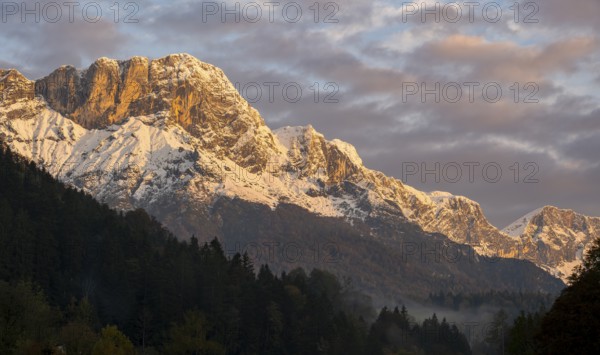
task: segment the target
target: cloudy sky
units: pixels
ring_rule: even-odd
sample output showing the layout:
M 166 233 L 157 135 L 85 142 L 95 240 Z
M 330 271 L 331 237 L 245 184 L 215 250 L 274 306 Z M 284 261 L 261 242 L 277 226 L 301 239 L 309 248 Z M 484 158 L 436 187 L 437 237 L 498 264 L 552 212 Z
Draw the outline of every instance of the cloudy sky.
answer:
M 124 59 L 137 55 L 155 58 L 184 51 L 220 67 L 260 112 L 270 127 L 311 124 L 328 138 L 339 138 L 354 144 L 368 167 L 390 174 L 417 188 L 427 191 L 442 190 L 472 198 L 480 203 L 492 223 L 501 228 L 531 210 L 549 204 L 600 217 L 600 2 L 596 0 L 501 1 L 461 2 L 421 0 L 417 2 L 365 0 L 252 2 L 216 1 L 156 0 L 110 1 L 63 2 L 58 1 L 27 2 L 28 9 L 19 8 L 22 2 L 2 2 L 0 10 L 0 68 L 15 67 L 31 78 L 40 78 L 64 63 L 84 68 L 100 56 Z

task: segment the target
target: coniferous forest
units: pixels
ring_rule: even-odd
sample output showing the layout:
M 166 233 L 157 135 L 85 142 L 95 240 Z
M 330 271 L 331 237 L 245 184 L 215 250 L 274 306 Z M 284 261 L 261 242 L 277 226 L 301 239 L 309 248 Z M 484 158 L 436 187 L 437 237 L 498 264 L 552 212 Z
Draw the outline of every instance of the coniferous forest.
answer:
M 324 271 L 298 269 L 275 276 L 266 265 L 253 265 L 248 256 L 238 254 L 228 259 L 217 239 L 201 244 L 195 237 L 188 243 L 179 241 L 142 210 L 119 214 L 83 193 L 55 181 L 51 176 L 6 150 L 0 150 L 0 353 L 5 354 L 290 354 L 388 354 L 403 350 L 416 353 L 465 354 L 471 353 L 466 338 L 444 320 L 439 321 L 435 315 L 419 324 L 407 324 L 408 313 L 383 309 L 377 318 L 368 304 L 357 304 L 354 290 L 343 284 L 333 275 Z M 403 337 L 389 337 L 390 329 Z
M 377 314 L 367 302 L 357 302 L 356 291 L 326 271 L 297 269 L 276 276 L 267 265 L 254 265 L 247 255 L 226 256 L 218 239 L 203 244 L 193 237 L 189 243 L 179 241 L 143 210 L 118 213 L 99 203 L 89 196 L 55 181 L 51 176 L 6 150 L 0 150 L 0 354 L 468 354 L 472 353 L 469 342 L 456 326 L 445 319 L 439 320 L 435 314 L 419 323 L 405 308 L 383 309 Z M 545 354 L 590 353 L 599 348 L 600 310 L 600 243 L 596 243 L 583 266 L 548 312 L 521 313 L 509 327 L 509 318 L 502 312 L 497 316 L 486 347 L 473 353 Z M 445 295 L 441 292 L 430 296 L 429 303 L 441 305 L 477 304 L 483 300 L 513 300 L 515 295 L 493 293 L 486 295 Z

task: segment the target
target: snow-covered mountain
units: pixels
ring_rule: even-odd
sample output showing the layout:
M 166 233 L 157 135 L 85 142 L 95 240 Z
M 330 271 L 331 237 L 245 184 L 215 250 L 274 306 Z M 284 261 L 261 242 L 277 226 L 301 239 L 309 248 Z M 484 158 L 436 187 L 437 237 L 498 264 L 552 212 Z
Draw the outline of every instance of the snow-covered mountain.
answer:
M 455 243 L 469 245 L 480 255 L 529 260 L 563 280 L 580 260 L 582 251 L 591 240 L 599 236 L 600 219 L 547 207 L 517 223 L 502 231 L 489 224 L 477 202 L 442 192 L 422 192 L 364 166 L 354 147 L 337 139 L 328 140 L 312 127 L 286 127 L 273 131 L 267 127 L 258 112 L 242 98 L 221 70 L 186 54 L 177 54 L 154 60 L 138 57 L 123 61 L 101 58 L 84 71 L 65 65 L 41 80 L 30 81 L 15 70 L 0 70 L 0 140 L 12 150 L 33 161 L 61 180 L 86 191 L 99 200 L 119 209 L 145 208 L 177 234 L 184 237 L 199 233 L 197 221 L 208 216 L 212 207 L 222 198 L 236 199 L 267 206 L 274 210 L 281 204 L 296 205 L 318 216 L 341 218 L 350 224 L 370 224 L 370 238 L 381 237 L 383 221 L 414 224 L 427 233 L 442 233 Z

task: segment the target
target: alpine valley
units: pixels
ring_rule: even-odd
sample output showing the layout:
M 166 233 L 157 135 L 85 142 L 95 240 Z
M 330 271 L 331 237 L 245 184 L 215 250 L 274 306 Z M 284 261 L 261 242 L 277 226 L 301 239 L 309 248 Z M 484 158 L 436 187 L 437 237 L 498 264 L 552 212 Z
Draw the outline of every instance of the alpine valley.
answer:
M 594 238 L 600 237 L 600 219 L 549 206 L 533 211 L 502 230 L 488 223 L 479 204 L 467 198 L 443 192 L 422 192 L 364 166 L 354 147 L 337 139 L 328 140 L 312 127 L 286 127 L 271 131 L 258 113 L 240 95 L 221 70 L 186 54 L 176 54 L 153 60 L 138 56 L 124 61 L 100 58 L 84 71 L 65 65 L 43 78 L 33 82 L 15 70 L 0 70 L 0 143 L 32 162 L 63 182 L 86 192 L 101 202 L 120 210 L 145 209 L 182 240 L 195 236 L 202 241 L 218 237 L 229 253 L 245 251 L 259 263 L 267 263 L 278 271 L 298 267 L 327 269 L 341 276 L 352 276 L 354 285 L 382 303 L 407 298 L 422 299 L 439 290 L 454 292 L 479 292 L 497 290 L 558 293 Z

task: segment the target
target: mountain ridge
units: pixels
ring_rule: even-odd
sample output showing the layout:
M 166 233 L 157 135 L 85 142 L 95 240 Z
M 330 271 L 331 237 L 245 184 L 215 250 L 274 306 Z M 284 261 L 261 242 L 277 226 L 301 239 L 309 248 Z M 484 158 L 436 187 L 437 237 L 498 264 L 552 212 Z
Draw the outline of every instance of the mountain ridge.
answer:
M 578 260 L 579 250 L 573 252 L 570 241 L 564 250 L 548 247 L 550 240 L 535 240 L 529 235 L 511 237 L 488 222 L 479 204 L 467 198 L 442 192 L 424 193 L 376 171 L 366 168 L 352 145 L 336 139 L 329 141 L 312 127 L 285 127 L 271 132 L 258 112 L 242 98 L 221 70 L 186 54 L 177 54 L 153 60 L 137 56 L 123 62 L 101 57 L 84 71 L 66 65 L 34 83 L 33 98 L 29 79 L 12 71 L 1 71 L 0 139 L 13 150 L 34 161 L 60 179 L 91 194 L 101 201 L 120 209 L 145 208 L 164 218 L 177 235 L 191 235 L 196 231 L 177 225 L 182 217 L 166 216 L 159 203 L 175 198 L 181 201 L 178 212 L 206 215 L 206 206 L 211 206 L 220 196 L 264 204 L 274 209 L 281 203 L 292 203 L 319 215 L 345 219 L 351 223 L 364 222 L 371 218 L 383 220 L 389 217 L 417 225 L 428 233 L 442 233 L 454 242 L 471 246 L 481 255 L 526 259 L 566 280 L 565 264 Z M 600 230 L 593 228 L 581 242 L 587 244 Z

